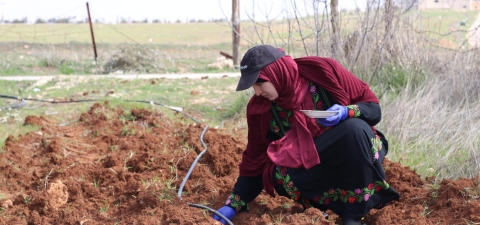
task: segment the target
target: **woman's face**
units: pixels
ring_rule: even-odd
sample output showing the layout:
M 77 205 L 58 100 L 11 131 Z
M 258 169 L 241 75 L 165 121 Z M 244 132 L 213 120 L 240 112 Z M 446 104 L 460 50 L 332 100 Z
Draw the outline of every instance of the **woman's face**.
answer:
M 266 82 L 256 83 L 253 86 L 253 87 L 256 96 L 261 96 L 270 100 L 273 101 L 279 97 L 277 96 L 279 96 L 277 91 L 272 83 L 268 81 L 264 81 Z

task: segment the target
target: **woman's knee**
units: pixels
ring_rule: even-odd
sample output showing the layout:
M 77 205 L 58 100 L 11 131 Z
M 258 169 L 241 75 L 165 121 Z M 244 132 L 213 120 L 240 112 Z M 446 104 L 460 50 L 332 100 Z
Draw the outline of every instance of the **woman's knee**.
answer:
M 339 128 L 351 131 L 356 131 L 356 132 L 360 131 L 371 130 L 373 129 L 364 121 L 360 119 L 356 118 L 351 118 L 341 122 L 338 126 Z

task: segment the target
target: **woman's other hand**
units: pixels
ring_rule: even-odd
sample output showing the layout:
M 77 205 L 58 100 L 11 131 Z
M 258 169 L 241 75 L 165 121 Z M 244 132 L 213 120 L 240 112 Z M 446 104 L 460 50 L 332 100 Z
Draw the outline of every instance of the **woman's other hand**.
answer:
M 339 111 L 338 113 L 332 116 L 330 116 L 326 118 L 319 118 L 318 121 L 321 125 L 326 126 L 333 126 L 337 125 L 340 121 L 342 121 L 346 119 L 348 114 L 348 110 L 346 106 L 339 105 L 337 104 L 332 105 L 327 111 Z
M 227 218 L 227 219 L 231 220 L 235 216 L 236 212 L 234 209 L 228 206 L 223 206 L 223 207 L 217 210 L 217 212 L 221 214 Z M 221 222 L 222 224 L 226 224 L 226 221 L 222 218 L 219 216 L 215 214 L 212 215 L 213 219 L 214 219 Z

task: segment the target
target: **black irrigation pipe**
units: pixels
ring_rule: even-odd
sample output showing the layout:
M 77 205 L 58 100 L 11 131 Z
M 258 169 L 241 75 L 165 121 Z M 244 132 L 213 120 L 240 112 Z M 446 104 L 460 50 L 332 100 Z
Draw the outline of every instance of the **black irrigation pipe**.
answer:
M 206 126 L 202 132 L 201 135 L 200 139 L 204 148 L 202 151 L 196 158 L 189 169 L 186 175 L 181 184 L 177 194 L 180 199 L 181 200 L 182 200 L 181 195 L 186 182 L 191 174 L 198 161 L 205 152 L 206 152 L 207 148 L 206 144 L 204 143 L 203 138 L 204 134 L 208 128 L 208 126 Z
M 206 126 L 202 132 L 201 135 L 200 139 L 204 148 L 204 149 L 196 158 L 190 167 L 186 175 L 179 188 L 178 193 L 178 197 L 179 197 L 181 201 L 182 199 L 181 195 L 185 184 L 192 172 L 198 161 L 201 157 L 207 150 L 207 146 L 203 140 L 204 133 L 205 133 L 209 126 Z M 226 221 L 228 224 L 233 225 L 233 224 L 230 220 L 220 213 L 206 206 L 191 203 L 187 203 L 189 206 L 206 209 L 212 212 Z
M 59 103 L 70 103 L 83 102 L 87 102 L 100 101 L 95 99 L 83 100 L 59 101 L 51 101 L 39 99 L 29 98 L 23 98 L 15 96 L 4 95 L 0 95 L 0 98 L 5 98 L 19 100 L 21 101 L 21 103 L 8 107 L 4 107 L 5 109 L 12 108 L 20 108 L 26 105 L 26 101 L 34 101 L 45 102 L 54 104 Z M 204 148 L 204 149 L 196 158 L 189 169 L 178 191 L 178 196 L 182 201 L 181 195 L 186 182 L 191 174 L 198 161 L 201 157 L 206 151 L 207 147 L 203 139 L 205 133 L 209 126 L 206 126 L 202 132 L 200 139 Z M 160 106 L 167 107 L 177 112 L 179 112 L 193 120 L 200 124 L 202 123 L 198 120 L 180 110 L 176 109 L 160 103 L 156 103 L 152 101 L 138 100 L 124 100 L 127 102 L 136 102 L 152 104 Z M 223 215 L 215 210 L 203 205 L 196 204 L 190 203 L 186 203 L 190 206 L 193 207 L 206 209 L 210 211 L 225 220 L 228 224 L 233 225 L 231 221 Z
M 230 220 L 220 213 L 215 210 L 210 208 L 206 206 L 190 203 L 188 203 L 189 206 L 194 207 L 206 209 L 210 211 L 220 217 L 225 220 L 227 224 L 233 225 L 233 224 Z
M 0 97 L 5 98 L 13 99 L 17 100 L 21 100 L 22 98 L 15 96 L 4 95 L 0 95 Z
M 20 103 L 11 105 L 9 106 L 4 107 L 0 108 L 0 112 L 1 111 L 17 108 L 20 108 L 26 105 L 26 102 L 23 98 Z
M 15 108 L 19 108 L 23 107 L 26 103 L 26 101 L 22 98 L 14 96 L 4 95 L 0 95 L 0 97 L 5 98 L 17 100 L 21 101 L 20 102 L 19 104 L 14 104 L 9 106 L 3 107 L 0 108 L 0 112 L 1 111 L 7 110 Z
M 61 103 L 69 103 L 82 102 L 86 102 L 99 101 L 95 99 L 77 100 L 59 101 L 51 100 L 53 101 L 40 99 L 30 98 L 23 98 L 18 96 L 0 95 L 0 98 L 5 98 L 18 100 L 25 101 L 33 101 L 50 103 L 54 104 Z

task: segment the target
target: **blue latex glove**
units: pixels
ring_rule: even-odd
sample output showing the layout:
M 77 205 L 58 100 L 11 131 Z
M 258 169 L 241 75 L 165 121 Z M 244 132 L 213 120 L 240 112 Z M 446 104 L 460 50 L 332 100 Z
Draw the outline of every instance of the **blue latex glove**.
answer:
M 217 210 L 217 212 L 218 212 L 230 220 L 236 215 L 236 211 L 232 208 L 228 206 L 223 206 L 223 207 Z M 226 224 L 226 221 L 222 218 L 215 214 L 212 215 L 213 219 L 214 219 L 221 222 L 222 224 Z
M 337 125 L 340 121 L 342 121 L 346 119 L 348 114 L 348 110 L 346 106 L 339 105 L 337 104 L 332 105 L 327 111 L 338 111 L 340 112 L 332 116 L 330 116 L 326 118 L 320 118 L 319 117 L 318 122 L 324 126 L 333 126 Z

